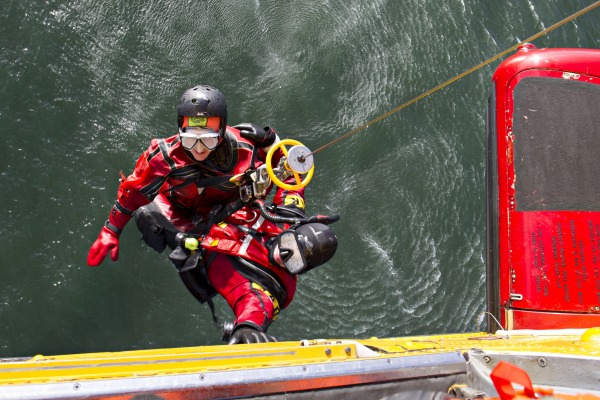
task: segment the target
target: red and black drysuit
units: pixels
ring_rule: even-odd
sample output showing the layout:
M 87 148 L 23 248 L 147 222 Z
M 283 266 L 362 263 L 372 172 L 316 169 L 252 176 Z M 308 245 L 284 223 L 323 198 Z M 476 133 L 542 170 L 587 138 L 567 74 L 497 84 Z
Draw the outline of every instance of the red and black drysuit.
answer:
M 137 210 L 158 209 L 168 222 L 178 230 L 184 232 L 194 231 L 204 224 L 206 231 L 200 245 L 206 250 L 204 257 L 204 271 L 194 271 L 195 274 L 202 274 L 219 294 L 223 296 L 235 314 L 236 320 L 234 324 L 250 325 L 264 332 L 281 309 L 286 308 L 294 297 L 297 277 L 291 274 L 284 268 L 269 262 L 267 241 L 282 231 L 282 227 L 265 220 L 256 209 L 248 205 L 240 206 L 239 187 L 229 182 L 227 177 L 240 174 L 264 164 L 266 155 L 265 150 L 257 147 L 253 142 L 242 137 L 237 129 L 228 126 L 222 141 L 204 162 L 196 161 L 182 146 L 178 135 L 163 139 L 154 139 L 148 149 L 140 157 L 132 174 L 123 179 L 118 190 L 118 197 L 105 226 L 119 233 Z M 304 209 L 304 190 L 290 191 L 277 187 L 273 202 L 277 205 Z M 214 214 L 228 207 L 233 207 L 234 212 L 222 221 L 213 221 Z M 283 154 L 278 149 L 272 159 L 274 167 Z M 150 245 L 161 252 L 165 245 Z M 166 242 L 171 245 L 172 237 L 167 233 Z M 155 232 L 165 228 L 157 224 Z

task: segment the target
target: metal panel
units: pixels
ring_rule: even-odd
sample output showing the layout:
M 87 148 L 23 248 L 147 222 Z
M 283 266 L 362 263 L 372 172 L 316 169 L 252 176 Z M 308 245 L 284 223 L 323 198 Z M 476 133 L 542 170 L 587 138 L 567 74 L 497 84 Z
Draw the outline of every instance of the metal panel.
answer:
M 457 352 L 439 354 L 383 358 L 290 366 L 282 366 L 248 369 L 233 369 L 224 371 L 177 375 L 173 374 L 153 377 L 114 379 L 28 385 L 3 386 L 0 392 L 0 399 L 16 399 L 25 400 L 48 399 L 109 398 L 129 399 L 136 395 L 154 395 L 169 399 L 190 398 L 222 398 L 260 396 L 268 394 L 320 390 L 378 383 L 422 381 L 434 382 L 444 377 L 461 376 L 466 374 L 466 360 Z M 452 380 L 441 380 L 448 383 Z
M 469 368 L 478 368 L 478 372 L 470 371 L 469 375 L 489 376 L 491 371 L 500 361 L 505 361 L 524 369 L 528 374 L 534 386 L 543 386 L 557 389 L 557 392 L 574 391 L 578 393 L 586 392 L 600 396 L 600 359 L 592 357 L 562 356 L 548 353 L 522 353 L 514 352 L 510 353 L 478 352 L 471 351 L 468 358 L 477 362 L 469 362 Z

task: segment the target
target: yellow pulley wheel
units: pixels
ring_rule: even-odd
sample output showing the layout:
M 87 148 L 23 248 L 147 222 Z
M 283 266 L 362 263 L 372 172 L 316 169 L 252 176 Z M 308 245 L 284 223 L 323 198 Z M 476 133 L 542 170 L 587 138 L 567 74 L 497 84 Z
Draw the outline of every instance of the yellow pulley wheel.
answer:
M 284 189 L 291 190 L 297 190 L 306 186 L 310 181 L 314 173 L 314 164 L 313 157 L 309 149 L 300 142 L 292 139 L 284 139 L 272 146 L 268 152 L 266 158 L 266 165 L 268 174 L 275 185 Z M 280 148 L 286 158 L 284 165 L 285 169 L 293 174 L 296 184 L 291 184 L 285 183 L 278 178 L 275 173 L 272 166 L 272 155 Z M 291 146 L 289 149 L 285 146 Z

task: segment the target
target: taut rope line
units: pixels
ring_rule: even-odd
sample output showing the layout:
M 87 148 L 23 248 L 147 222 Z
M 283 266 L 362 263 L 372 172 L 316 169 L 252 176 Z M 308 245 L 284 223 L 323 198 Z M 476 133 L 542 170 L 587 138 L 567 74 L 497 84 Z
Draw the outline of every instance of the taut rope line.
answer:
M 317 149 L 308 155 L 314 154 L 356 133 L 369 127 L 369 126 L 382 120 L 441 89 L 460 79 L 485 66 L 513 51 L 525 43 L 530 42 L 567 23 L 592 10 L 600 5 L 600 0 L 592 4 L 569 16 L 549 27 L 509 48 L 468 70 L 441 84 L 403 104 L 339 137 Z

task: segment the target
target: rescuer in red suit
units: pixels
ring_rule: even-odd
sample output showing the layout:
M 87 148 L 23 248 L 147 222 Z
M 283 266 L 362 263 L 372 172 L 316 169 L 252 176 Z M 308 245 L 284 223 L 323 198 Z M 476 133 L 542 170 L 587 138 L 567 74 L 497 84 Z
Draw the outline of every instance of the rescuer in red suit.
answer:
M 265 221 L 255 207 L 241 201 L 239 188 L 229 179 L 264 164 L 266 153 L 279 139 L 274 130 L 250 124 L 227 127 L 227 106 L 225 98 L 219 90 L 207 85 L 198 85 L 183 92 L 178 107 L 179 133 L 166 139 L 154 139 L 138 160 L 132 174 L 122 178 L 115 203 L 104 226 L 88 253 L 88 265 L 97 267 L 109 253 L 113 261 L 118 260 L 119 236 L 127 222 L 134 216 L 145 242 L 160 253 L 168 246 L 175 251 L 170 255 L 185 285 L 200 302 L 207 302 L 214 312 L 211 298 L 217 293 L 223 296 L 235 314 L 235 320 L 223 337 L 231 344 L 273 341 L 273 337 L 266 334 L 267 329 L 280 310 L 288 306 L 295 293 L 297 276 L 284 268 L 279 253 L 272 250 L 275 236 L 290 225 Z M 317 248 L 321 251 L 306 251 L 309 269 L 322 264 L 332 257 L 337 246 L 336 235 L 323 224 L 308 224 L 301 227 L 305 248 Z M 304 217 L 304 189 L 286 190 L 277 187 L 273 202 L 277 211 L 283 215 Z M 203 250 L 201 260 L 184 264 L 187 254 L 180 261 L 176 253 L 181 254 L 180 232 L 192 232 L 199 235 Z M 273 164 L 277 164 L 282 155 L 281 149 L 273 154 Z

